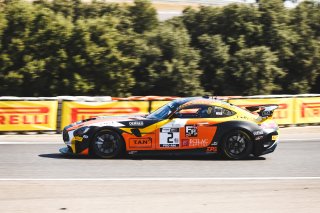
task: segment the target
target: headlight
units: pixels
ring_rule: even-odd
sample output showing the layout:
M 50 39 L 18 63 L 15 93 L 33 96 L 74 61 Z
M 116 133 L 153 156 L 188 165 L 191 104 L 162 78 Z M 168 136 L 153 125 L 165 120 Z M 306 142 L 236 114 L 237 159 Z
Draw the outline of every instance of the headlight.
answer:
M 74 131 L 74 136 L 81 136 L 89 131 L 90 128 L 88 127 L 82 127 Z

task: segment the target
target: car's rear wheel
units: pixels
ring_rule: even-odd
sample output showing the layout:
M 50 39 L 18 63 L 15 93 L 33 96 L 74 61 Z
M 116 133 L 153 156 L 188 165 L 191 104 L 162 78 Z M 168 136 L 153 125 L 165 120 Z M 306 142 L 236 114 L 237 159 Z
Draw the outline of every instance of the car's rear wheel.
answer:
M 230 159 L 243 159 L 247 157 L 251 154 L 253 147 L 252 141 L 249 135 L 245 132 L 241 130 L 234 130 L 226 135 L 223 139 L 223 142 L 221 148 L 222 155 Z
M 107 158 L 107 159 L 119 157 L 124 151 L 124 142 L 121 136 L 117 133 L 111 130 L 102 130 L 95 134 L 95 135 L 91 143 L 91 148 L 92 154 L 98 157 L 103 158 Z

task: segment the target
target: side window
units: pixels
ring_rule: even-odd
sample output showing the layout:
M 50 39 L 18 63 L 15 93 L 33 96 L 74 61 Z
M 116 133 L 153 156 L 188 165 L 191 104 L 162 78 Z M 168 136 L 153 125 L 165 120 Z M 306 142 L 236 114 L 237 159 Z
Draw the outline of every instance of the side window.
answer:
M 232 111 L 224 108 L 223 107 L 211 106 L 204 106 L 194 105 L 180 110 L 177 112 L 176 112 L 174 116 L 177 118 L 216 118 L 227 117 L 231 116 L 235 114 L 236 113 Z
M 198 111 L 201 109 L 197 106 L 196 106 L 194 107 L 193 107 L 182 109 L 176 113 L 175 117 L 182 118 L 197 118 L 198 116 Z
M 212 107 L 211 115 L 210 117 L 214 118 L 227 117 L 231 116 L 235 114 L 236 113 L 232 111 L 224 108 L 223 107 L 219 107 L 215 106 L 216 107 Z
M 218 118 L 227 117 L 231 116 L 235 114 L 236 113 L 232 111 L 224 108 L 223 107 L 211 106 L 206 106 L 198 111 L 198 117 L 203 118 Z

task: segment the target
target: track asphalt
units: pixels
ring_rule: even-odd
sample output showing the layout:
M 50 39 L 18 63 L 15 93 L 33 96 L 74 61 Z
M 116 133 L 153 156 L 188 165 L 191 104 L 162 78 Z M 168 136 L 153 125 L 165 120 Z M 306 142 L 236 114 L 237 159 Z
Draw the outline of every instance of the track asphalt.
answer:
M 293 127 L 281 129 L 280 143 L 275 152 L 258 158 L 250 158 L 242 161 L 222 160 L 216 157 L 176 156 L 160 156 L 152 157 L 148 156 L 130 157 L 125 159 L 107 160 L 84 158 L 65 157 L 58 154 L 58 149 L 63 146 L 61 135 L 0 135 L 0 212 L 89 212 L 208 212 L 320 212 L 320 126 L 311 127 Z

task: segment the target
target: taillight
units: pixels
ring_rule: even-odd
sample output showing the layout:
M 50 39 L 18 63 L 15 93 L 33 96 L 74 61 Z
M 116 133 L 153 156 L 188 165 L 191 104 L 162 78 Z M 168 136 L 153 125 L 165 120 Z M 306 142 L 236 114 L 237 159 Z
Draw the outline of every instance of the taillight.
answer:
M 261 123 L 261 128 L 266 129 L 277 129 L 278 127 L 278 125 L 273 121 L 269 121 Z

